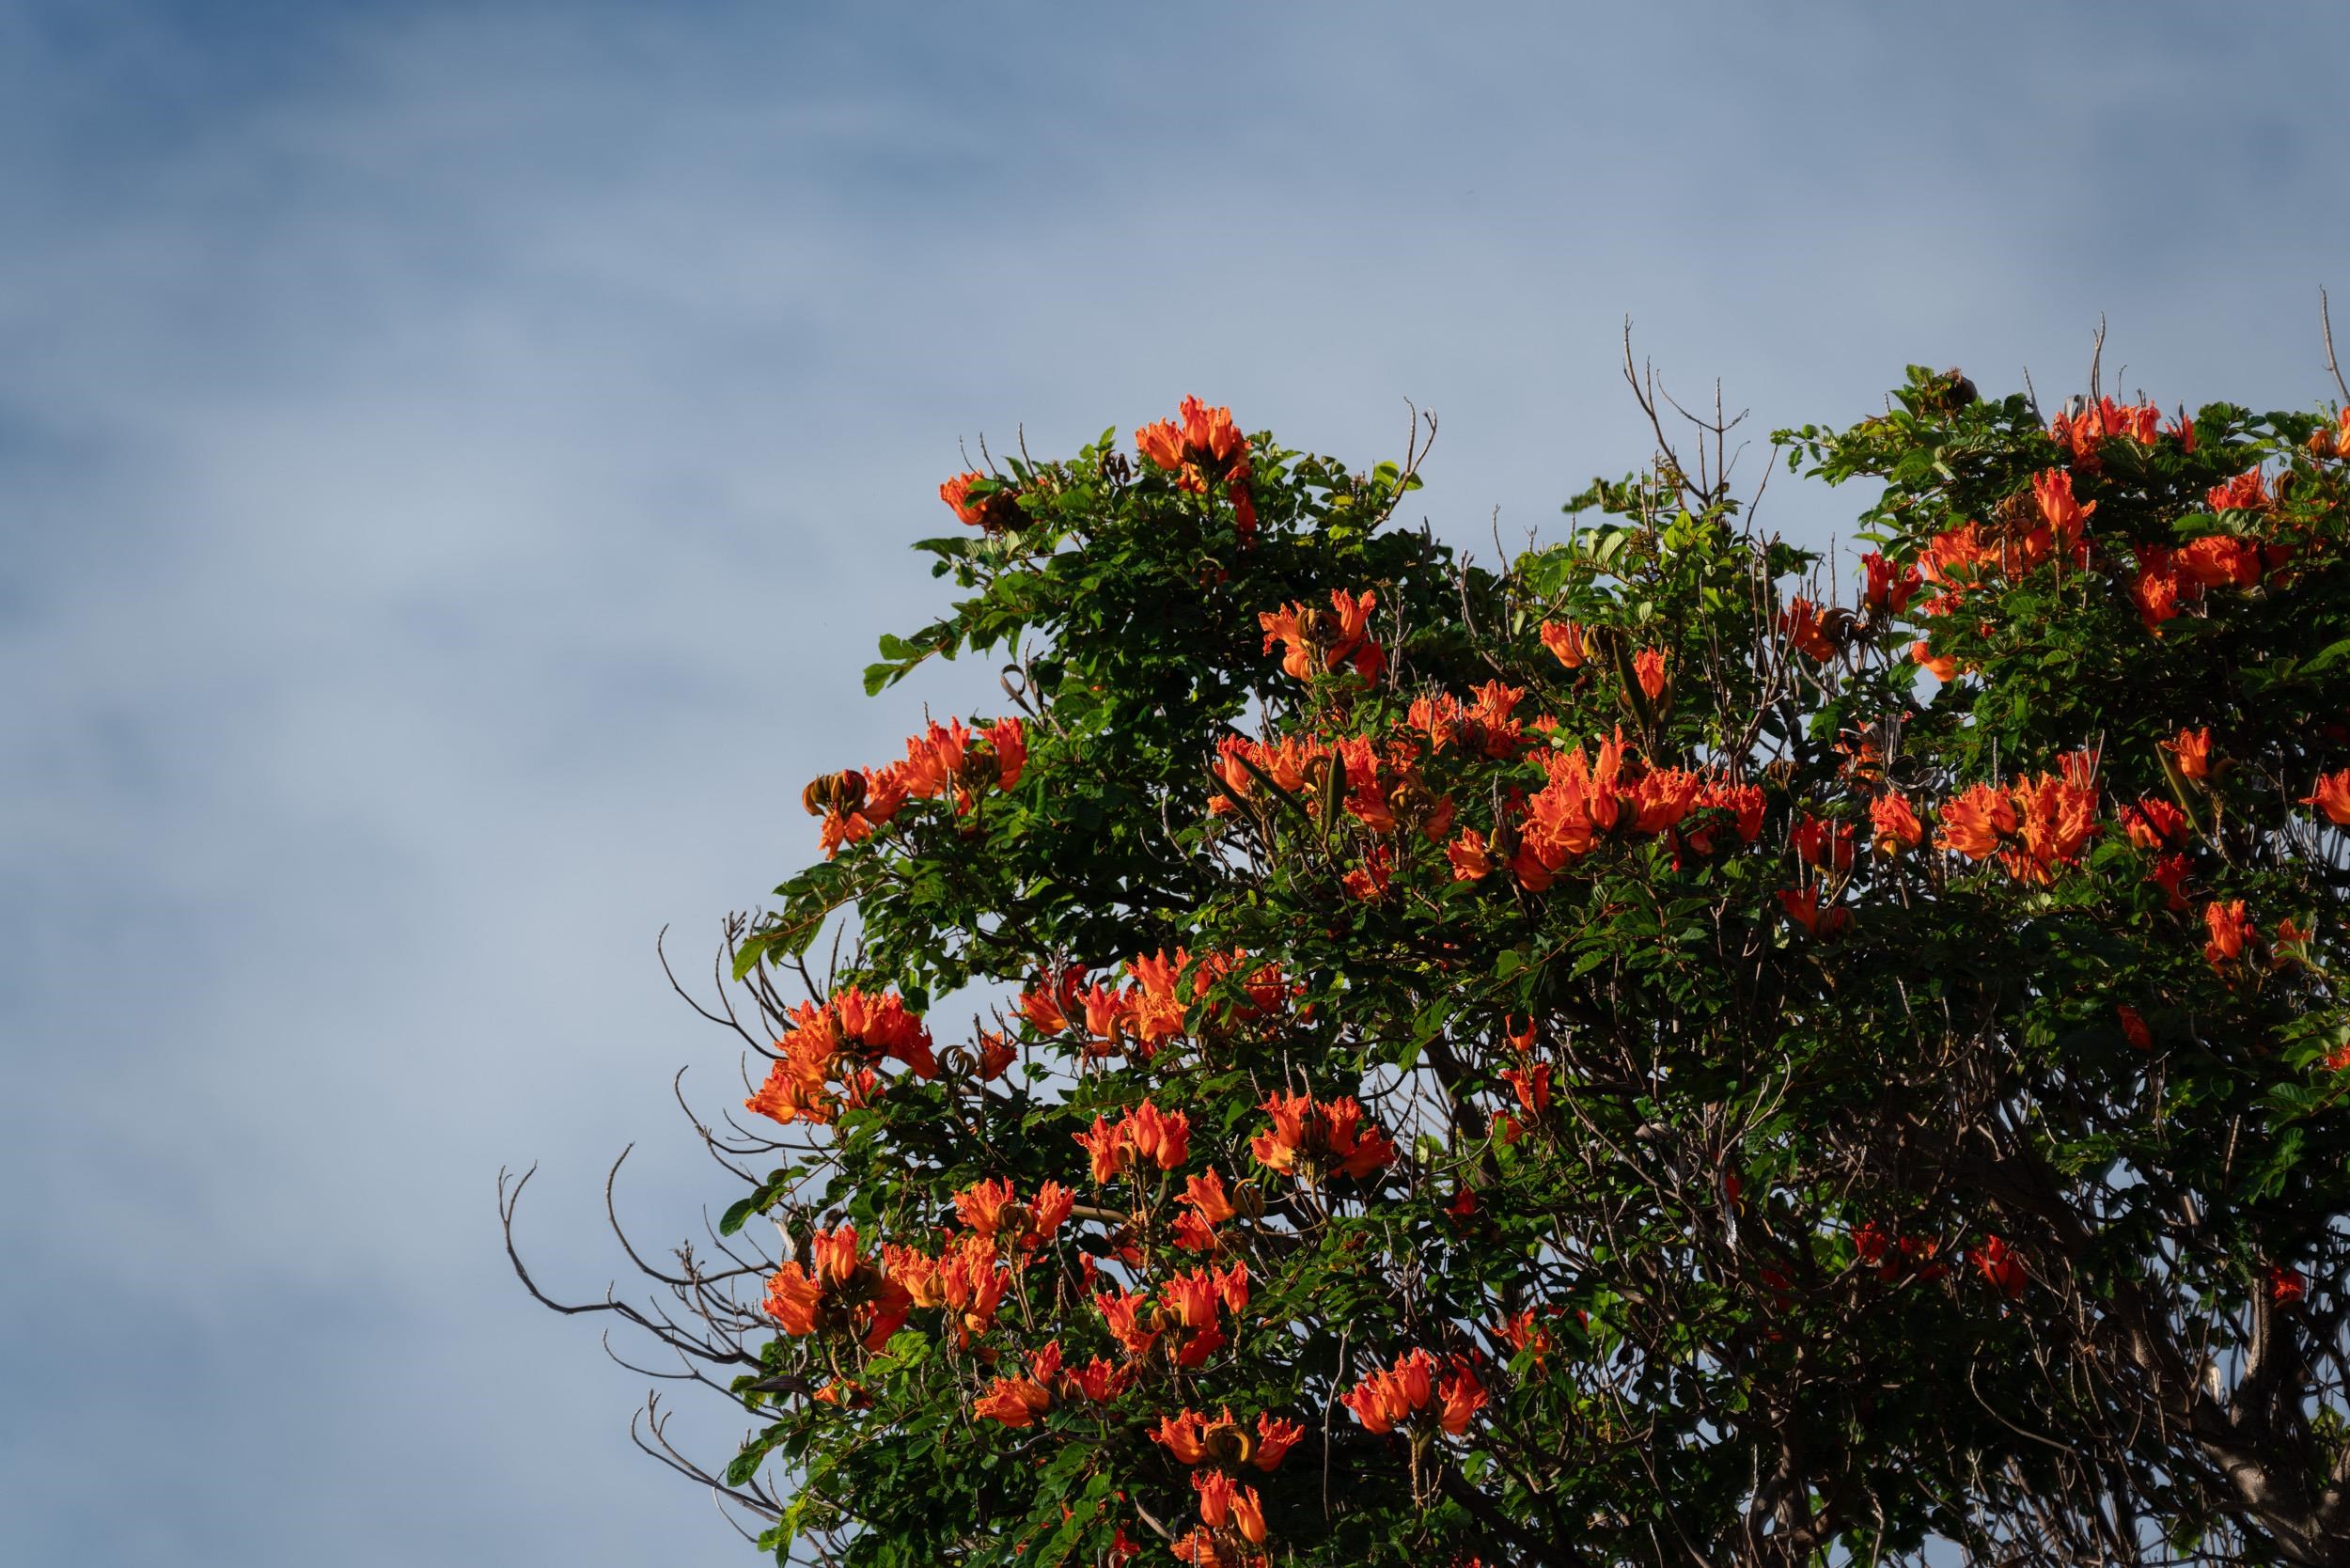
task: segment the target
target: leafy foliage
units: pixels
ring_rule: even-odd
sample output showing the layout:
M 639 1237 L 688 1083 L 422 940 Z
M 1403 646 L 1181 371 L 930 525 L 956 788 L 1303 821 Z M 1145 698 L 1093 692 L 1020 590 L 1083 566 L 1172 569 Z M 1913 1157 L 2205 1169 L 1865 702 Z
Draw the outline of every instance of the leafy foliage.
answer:
M 1015 461 L 941 489 L 965 529 L 920 545 L 957 597 L 934 624 L 882 642 L 876 693 L 932 656 L 1005 660 L 1006 714 L 928 728 L 899 763 L 831 774 L 808 788 L 825 852 L 734 945 L 741 1027 L 770 1065 L 746 1118 L 705 1136 L 751 1188 L 720 1225 L 721 1262 L 682 1253 L 671 1310 L 628 1312 L 714 1372 L 758 1425 L 716 1483 L 758 1513 L 779 1562 L 1016 1564 L 1916 1560 L 1934 1537 L 1984 1561 L 2350 1560 L 2343 1215 L 2350 1211 L 2350 1031 L 2335 982 L 2350 805 L 2350 417 L 2076 401 L 2056 417 L 1916 368 L 1880 418 L 1779 435 L 1796 471 L 1874 487 L 1856 580 L 1745 523 L 1716 420 L 1685 464 L 1660 423 L 1654 465 L 1578 495 L 1574 538 L 1485 571 L 1394 521 L 1421 455 L 1355 473 L 1199 406 L 1060 462 Z M 943 1050 L 927 1024 L 964 993 L 994 1014 Z M 746 1249 L 763 1215 L 781 1231 L 778 1257 Z

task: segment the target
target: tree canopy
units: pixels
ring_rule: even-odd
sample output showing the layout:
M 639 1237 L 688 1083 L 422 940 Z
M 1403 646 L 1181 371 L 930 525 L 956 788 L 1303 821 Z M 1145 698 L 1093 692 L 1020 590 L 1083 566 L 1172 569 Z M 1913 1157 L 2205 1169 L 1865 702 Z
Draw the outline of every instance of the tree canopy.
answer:
M 728 931 L 734 989 L 705 1006 L 748 1043 L 744 1108 L 700 1130 L 744 1187 L 712 1237 L 656 1268 L 651 1298 L 594 1301 L 666 1342 L 754 1423 L 731 1462 L 644 1441 L 739 1504 L 778 1561 L 853 1565 L 1775 1563 L 1919 1560 L 1935 1539 L 1972 1561 L 2349 1563 L 2350 1027 L 2337 985 L 2350 815 L 2350 412 L 2164 411 L 2093 392 L 2053 412 L 1915 368 L 1876 418 L 1778 433 L 1784 465 L 1856 496 L 1857 560 L 1761 534 L 1733 478 L 1731 421 L 1684 417 L 1637 379 L 1657 439 L 1647 467 L 1575 495 L 1572 537 L 1481 566 L 1399 519 L 1434 427 L 1370 470 L 1289 449 L 1203 403 L 1058 460 L 1010 459 L 941 487 L 957 526 L 919 546 L 950 593 L 939 619 L 883 642 L 868 691 L 959 653 L 1001 664 L 1001 709 L 927 724 L 896 760 L 848 758 L 764 819 L 815 815 L 815 861 Z

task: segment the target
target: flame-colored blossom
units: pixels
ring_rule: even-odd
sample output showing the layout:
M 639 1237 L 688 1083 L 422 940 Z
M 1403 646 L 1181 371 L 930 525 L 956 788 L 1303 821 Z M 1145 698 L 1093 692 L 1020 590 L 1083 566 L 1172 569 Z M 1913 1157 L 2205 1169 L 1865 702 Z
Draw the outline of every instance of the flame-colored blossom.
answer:
M 2012 1300 L 2020 1298 L 2027 1282 L 2027 1275 L 2021 1261 L 2002 1238 L 1995 1234 L 1985 1236 L 1982 1242 L 1969 1252 L 1967 1260 L 1985 1280 Z
M 762 1306 L 767 1315 L 792 1337 L 838 1332 L 854 1337 L 870 1349 L 880 1350 L 903 1324 L 914 1304 L 910 1294 L 898 1280 L 862 1259 L 855 1228 L 844 1225 L 836 1231 L 816 1232 L 809 1243 L 809 1265 L 788 1260 L 768 1280 Z
M 1851 823 L 1830 822 L 1805 814 L 1791 826 L 1790 840 L 1800 861 L 1807 865 L 1821 866 L 1837 872 L 1850 870 L 1855 857 L 1855 828 Z
M 1253 1156 L 1266 1168 L 1311 1181 L 1331 1173 L 1359 1179 L 1386 1167 L 1395 1158 L 1395 1146 L 1376 1123 L 1365 1124 L 1365 1110 L 1358 1100 L 1340 1098 L 1317 1103 L 1310 1095 L 1275 1091 L 1261 1105 L 1272 1117 L 1272 1128 L 1253 1136 L 1250 1146 Z
M 2158 797 L 2148 796 L 2122 808 L 2118 814 L 2126 835 L 2133 846 L 2144 850 L 2156 850 L 2184 843 L 2191 824 L 2185 811 L 2171 802 Z
M 1850 928 L 1851 911 L 1841 905 L 1822 905 L 1816 890 L 1808 887 L 1782 890 L 1777 895 L 1788 918 L 1816 939 L 1831 939 L 1843 933 Z
M 2161 431 L 2161 414 L 2156 404 L 2124 405 L 2107 396 L 2071 411 L 2060 412 L 2050 421 L 2049 433 L 2054 440 L 2067 447 L 2076 465 L 2093 472 L 2099 466 L 2098 450 L 2107 438 L 2125 437 L 2143 445 L 2152 445 Z M 2184 444 L 2192 450 L 2191 427 Z
M 1878 552 L 1869 552 L 1861 557 L 1860 563 L 1864 573 L 1863 603 L 1874 618 L 1902 614 L 1923 581 L 1916 565 L 1904 565 L 1897 569 Z
M 823 1003 L 805 1002 L 791 1014 L 793 1027 L 776 1043 L 776 1058 L 760 1090 L 744 1102 L 746 1109 L 788 1124 L 795 1121 L 822 1124 L 831 1121 L 838 1107 L 830 1087 L 835 1080 L 860 1086 L 873 1082 L 870 1066 L 885 1058 L 900 1061 L 924 1079 L 936 1077 L 938 1069 L 928 1030 L 895 994 L 869 995 L 853 986 L 842 986 Z
M 1633 660 L 1635 677 L 1642 692 L 1651 702 L 1659 701 L 1664 695 L 1667 683 L 1667 655 L 1662 650 L 1647 649 L 1635 653 Z
M 2232 510 L 2257 510 L 2264 509 L 2270 502 L 2262 471 L 2256 467 L 2210 488 L 2206 494 L 2207 503 L 2214 512 Z
M 2160 749 L 2170 757 L 2180 776 L 2190 781 L 2200 781 L 2208 777 L 2211 770 L 2211 732 L 2207 727 L 2201 729 L 2182 728 L 2173 738 L 2159 743 Z
M 1489 1396 L 1469 1367 L 1463 1365 L 1438 1387 L 1438 1424 L 1445 1433 L 1455 1436 L 1463 1435 L 1475 1416 L 1489 1401 Z
M 2300 798 L 2300 804 L 2315 805 L 2327 820 L 2337 825 L 2350 825 L 2350 768 L 2320 776 L 2311 794 Z
M 2153 1039 L 2151 1029 L 2138 1011 L 2127 1002 L 2116 1005 L 2116 1015 L 2125 1038 L 2132 1046 L 2141 1051 L 2152 1050 Z
M 1870 820 L 1875 831 L 1873 843 L 1887 855 L 1898 855 L 1917 849 L 1923 841 L 1924 828 L 1906 796 L 1899 791 L 1889 791 L 1872 801 L 1870 808 Z
M 2058 869 L 2076 864 L 2095 826 L 2096 795 L 2092 771 L 2086 759 L 2069 758 L 2061 775 L 2043 775 L 2004 787 L 1987 784 L 1972 786 L 1944 805 L 1939 844 L 1978 862 L 1997 855 L 2010 874 L 2019 880 L 2047 886 Z
M 1839 651 L 1837 642 L 1826 631 L 1819 607 L 1807 598 L 1799 597 L 1793 599 L 1779 618 L 1778 630 L 1789 645 L 1814 661 L 1825 663 L 1835 658 Z
M 1029 1376 L 996 1376 L 987 1392 L 973 1404 L 974 1415 L 1015 1428 L 1029 1426 L 1053 1407 L 1052 1385 L 1060 1371 L 1061 1352 L 1057 1340 L 1032 1357 Z
M 1568 669 L 1579 668 L 1585 664 L 1588 656 L 1581 627 L 1573 621 L 1558 622 L 1544 620 L 1539 628 L 1540 639 L 1545 648 Z
M 1494 860 L 1483 835 L 1476 829 L 1465 829 L 1447 847 L 1447 856 L 1455 881 L 1477 881 L 1490 873 L 1494 866 Z
M 1349 663 L 1365 681 L 1376 681 L 1386 668 L 1385 651 L 1368 634 L 1370 615 L 1376 604 L 1375 592 L 1368 589 L 1356 596 L 1336 588 L 1331 593 L 1332 610 L 1325 612 L 1298 603 L 1258 616 L 1264 636 L 1263 650 L 1269 653 L 1277 643 L 1285 648 L 1282 668 L 1292 676 L 1304 681 Z
M 2213 968 L 2219 969 L 2243 958 L 2248 945 L 2256 934 L 2256 928 L 2246 913 L 2246 904 L 2244 900 L 2216 901 L 2206 903 L 2203 915 L 2208 935 L 2203 951 L 2207 962 Z
M 1546 1110 L 1551 1099 L 1552 1069 L 1548 1063 L 1536 1063 L 1527 1068 L 1503 1069 L 1498 1075 L 1512 1090 L 1519 1104 L 1531 1115 L 1540 1118 Z

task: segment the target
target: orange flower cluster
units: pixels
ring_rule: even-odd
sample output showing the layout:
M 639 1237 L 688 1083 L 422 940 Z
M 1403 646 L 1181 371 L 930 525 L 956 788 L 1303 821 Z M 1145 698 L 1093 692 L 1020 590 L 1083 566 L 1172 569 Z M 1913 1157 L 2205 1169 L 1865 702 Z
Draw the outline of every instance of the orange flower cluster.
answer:
M 1516 756 L 1522 743 L 1523 726 L 1510 715 L 1527 693 L 1494 680 L 1473 690 L 1474 703 L 1465 704 L 1448 693 L 1415 699 L 1408 709 L 1408 724 L 1428 736 L 1431 753 L 1443 751 L 1449 745 L 1465 753 L 1501 760 Z
M 2046 886 L 2059 868 L 2075 865 L 2096 828 L 2095 764 L 2089 753 L 2076 753 L 2063 759 L 2061 776 L 2048 775 L 2005 786 L 1978 783 L 1952 799 L 1944 807 L 1938 844 L 1979 862 L 1996 855 L 2009 873 L 2018 880 Z
M 1258 1162 L 1272 1169 L 1311 1183 L 1332 1174 L 1359 1180 L 1388 1166 L 1397 1154 L 1393 1142 L 1375 1122 L 1367 1123 L 1364 1106 L 1355 1099 L 1336 1099 L 1317 1103 L 1309 1094 L 1273 1092 L 1261 1106 L 1272 1117 L 1272 1127 L 1252 1137 L 1250 1149 Z
M 1027 1375 L 997 1376 L 973 1405 L 973 1415 L 1016 1428 L 1031 1425 L 1061 1400 L 1079 1397 L 1094 1403 L 1107 1403 L 1132 1385 L 1132 1373 L 1096 1356 L 1084 1369 L 1064 1369 L 1062 1353 L 1058 1339 L 1031 1356 Z
M 2180 614 L 2184 605 L 2201 601 L 2208 590 L 2218 588 L 2253 588 L 2262 583 L 2272 551 L 2233 536 L 2214 534 L 2198 539 L 2184 546 L 2141 545 L 2137 552 L 2138 566 L 2129 592 L 2150 632 Z
M 1023 776 L 1027 751 L 1024 722 L 1014 717 L 998 720 L 975 730 L 956 717 L 944 726 L 932 722 L 924 734 L 907 740 L 907 759 L 871 771 L 849 770 L 819 777 L 805 789 L 802 802 L 810 814 L 823 817 L 820 837 L 825 857 L 832 858 L 843 844 L 861 841 L 893 819 L 908 801 L 952 795 L 958 815 L 972 810 L 979 793 L 989 788 L 1010 791 Z
M 1778 619 L 1778 630 L 1790 646 L 1816 662 L 1825 663 L 1835 658 L 1841 650 L 1818 606 L 1806 597 L 1796 597 L 1791 601 Z
M 1465 1358 L 1455 1357 L 1452 1373 L 1438 1382 L 1436 1360 L 1423 1347 L 1396 1361 L 1390 1369 L 1371 1373 L 1340 1400 L 1371 1434 L 1385 1434 L 1428 1411 L 1444 1433 L 1460 1436 L 1489 1397 Z
M 1716 807 L 1730 813 L 1742 840 L 1750 843 L 1761 828 L 1763 798 L 1758 787 L 1732 785 L 1726 776 L 1678 769 L 1648 769 L 1628 755 L 1620 730 L 1599 745 L 1595 762 L 1578 746 L 1542 757 L 1549 783 L 1528 799 L 1515 852 L 1506 862 L 1523 886 L 1532 892 L 1545 891 L 1569 860 L 1583 857 L 1607 836 L 1662 835 L 1677 829 L 1693 810 Z M 1489 865 L 1492 852 L 1474 832 L 1465 835 L 1452 856 L 1456 876 L 1465 878 L 1481 863 Z M 1679 840 L 1700 855 L 1712 852 L 1714 823 L 1682 835 Z
M 2027 1284 L 2027 1276 L 2023 1263 L 2002 1238 L 1993 1234 L 1985 1237 L 1982 1244 L 1967 1254 L 1967 1261 L 1986 1281 L 2011 1300 L 2020 1298 Z
M 1182 422 L 1158 420 L 1135 431 L 1137 449 L 1154 466 L 1176 475 L 1179 488 L 1205 495 L 1216 482 L 1223 483 L 1236 514 L 1236 531 L 1244 549 L 1253 539 L 1258 522 L 1250 488 L 1249 441 L 1238 431 L 1229 407 L 1209 408 L 1197 396 L 1186 396 L 1178 407 Z
M 1897 570 L 1878 552 L 1870 552 L 1862 556 L 1860 563 L 1864 572 L 1863 603 L 1872 616 L 1880 618 L 1904 613 L 1923 580 L 1917 565 L 1905 565 Z
M 938 494 L 962 523 L 995 535 L 1019 525 L 1023 516 L 1012 488 L 979 471 L 966 471 L 940 484 Z M 975 487 L 984 485 L 995 487 L 975 496 L 971 494 Z
M 1853 1240 L 1859 1262 L 1876 1269 L 1881 1282 L 1891 1284 L 1911 1280 L 1929 1283 L 1944 1277 L 1948 1269 L 1935 1260 L 1940 1244 L 1935 1238 L 1901 1235 L 1871 1220 L 1854 1230 Z
M 798 1337 L 821 1334 L 850 1337 L 871 1350 L 881 1350 L 905 1320 L 914 1302 L 906 1288 L 884 1270 L 863 1261 L 854 1227 L 843 1226 L 835 1231 L 815 1232 L 809 1245 L 810 1266 L 788 1261 L 768 1280 L 762 1309 L 788 1334 Z
M 1303 681 L 1349 664 L 1366 682 L 1375 682 L 1386 668 L 1385 651 L 1368 634 L 1370 616 L 1376 604 L 1375 592 L 1368 589 L 1356 596 L 1336 588 L 1331 593 L 1332 610 L 1325 612 L 1300 603 L 1260 614 L 1260 624 L 1264 633 L 1263 651 L 1270 652 L 1277 643 L 1284 647 L 1283 671 Z
M 1019 1203 L 1014 1186 L 1007 1178 L 980 1181 L 952 1196 L 959 1220 L 974 1234 L 1024 1254 L 1033 1252 L 1049 1241 L 1068 1219 L 1073 1207 L 1073 1194 L 1059 1183 L 1048 1180 L 1040 1187 L 1033 1204 Z
M 1334 789 L 1347 813 L 1371 833 L 1384 835 L 1410 825 L 1433 842 L 1440 842 L 1452 824 L 1455 807 L 1450 795 L 1435 795 L 1419 770 L 1419 742 L 1400 733 L 1389 737 L 1384 746 L 1371 735 L 1331 740 L 1292 734 L 1272 744 L 1230 735 L 1220 741 L 1214 772 L 1230 792 L 1214 795 L 1208 804 L 1212 815 L 1226 815 L 1236 809 L 1235 801 L 1258 798 L 1261 775 L 1280 791 L 1318 807 Z M 1412 728 L 1422 732 L 1448 727 L 1448 738 L 1460 739 L 1474 725 L 1480 747 L 1489 737 L 1503 745 L 1516 745 L 1517 727 L 1507 715 L 1520 694 L 1497 686 L 1490 698 L 1481 695 L 1478 707 L 1460 710 L 1461 731 L 1453 731 L 1440 704 L 1452 698 L 1426 699 L 1414 703 Z
M 2207 940 L 2203 950 L 2207 963 L 2216 970 L 2224 970 L 2227 965 L 2242 961 L 2257 936 L 2256 927 L 2247 914 L 2245 900 L 2213 901 L 2204 909 Z
M 2092 473 L 2099 468 L 2099 449 L 2107 438 L 2123 437 L 2150 447 L 2162 432 L 2161 410 L 2154 404 L 2133 405 L 2120 403 L 2108 396 L 2072 411 L 2060 412 L 2050 422 L 2049 434 L 2059 445 L 2068 447 L 2074 465 Z M 2179 427 L 2173 431 L 2186 450 L 2194 449 L 2194 427 L 2181 416 Z
M 894 993 L 872 996 L 853 986 L 843 986 L 822 1004 L 805 1002 L 793 1012 L 794 1027 L 776 1043 L 777 1056 L 760 1090 L 744 1103 L 745 1108 L 781 1122 L 830 1123 L 840 1106 L 830 1087 L 837 1077 L 845 1084 L 850 1105 L 860 1104 L 879 1086 L 873 1064 L 883 1059 L 898 1059 L 921 1078 L 934 1078 L 938 1072 L 929 1031 Z
M 1195 1368 L 1229 1342 L 1216 1311 L 1219 1304 L 1236 1318 L 1247 1306 L 1250 1283 L 1245 1264 L 1236 1262 L 1220 1270 L 1197 1268 L 1166 1280 L 1155 1307 L 1146 1293 L 1121 1291 L 1098 1293 L 1093 1299 L 1112 1335 L 1132 1356 L 1144 1357 L 1166 1337 L 1176 1367 Z
M 1185 1112 L 1161 1112 L 1148 1098 L 1112 1125 L 1098 1113 L 1090 1129 L 1072 1136 L 1089 1153 L 1093 1181 L 1105 1184 L 1130 1168 L 1152 1167 L 1167 1171 L 1180 1168 L 1188 1158 L 1189 1121 Z
M 1134 432 L 1138 451 L 1156 467 L 1176 475 L 1178 485 L 1188 491 L 1204 494 L 1214 483 L 1244 479 L 1248 474 L 1249 441 L 1239 432 L 1228 406 L 1209 407 L 1197 396 L 1186 396 L 1178 407 L 1182 421 L 1157 420 Z
M 1266 1414 L 1258 1416 L 1253 1432 L 1235 1419 L 1226 1406 L 1214 1420 L 1187 1409 L 1172 1417 L 1165 1417 L 1148 1435 L 1167 1448 L 1179 1464 L 1195 1466 L 1205 1465 L 1230 1469 L 1246 1465 L 1267 1474 L 1277 1469 L 1290 1450 L 1305 1435 L 1305 1427 L 1293 1420 Z
M 1916 850 L 1924 839 L 1924 828 L 1907 797 L 1900 791 L 1889 791 L 1872 800 L 1870 808 L 1871 823 L 1875 831 L 1873 842 L 1880 851 L 1889 856 Z
M 885 1246 L 882 1256 L 890 1273 L 903 1283 L 916 1307 L 946 1309 L 959 1349 L 993 1326 L 995 1315 L 1012 1277 L 1002 1263 L 992 1237 L 973 1231 L 948 1243 L 935 1259 L 907 1247 Z
M 1212 1253 L 1217 1250 L 1221 1242 L 1214 1227 L 1230 1220 L 1240 1212 L 1219 1173 L 1213 1169 L 1189 1177 L 1181 1199 L 1186 1211 L 1176 1219 L 1172 1228 L 1177 1244 L 1188 1251 Z

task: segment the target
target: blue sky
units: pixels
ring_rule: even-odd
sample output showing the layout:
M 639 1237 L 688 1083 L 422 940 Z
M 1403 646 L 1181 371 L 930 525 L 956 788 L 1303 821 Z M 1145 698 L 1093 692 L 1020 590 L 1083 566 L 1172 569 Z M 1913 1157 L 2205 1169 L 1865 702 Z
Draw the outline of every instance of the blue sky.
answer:
M 667 1080 L 723 1092 L 735 1058 L 666 992 L 653 935 L 687 960 L 812 851 L 795 794 L 814 772 L 886 754 L 922 704 L 984 704 L 980 672 L 951 668 L 871 704 L 855 694 L 875 635 L 926 617 L 933 585 L 902 545 L 946 524 L 933 494 L 968 437 L 1057 451 L 1200 393 L 1296 444 L 1371 462 L 1399 444 L 1406 398 L 1443 416 L 1425 513 L 1464 544 L 1551 524 L 1564 495 L 1646 455 L 1614 363 L 1622 318 L 1681 390 L 1721 379 L 1758 427 L 1864 416 L 1908 361 L 1963 365 L 1989 389 L 2076 390 L 2102 313 L 2109 377 L 2156 397 L 2303 406 L 2325 395 L 2315 290 L 2350 294 L 2340 13 L 2327 7 L 1431 6 L 345 5 L 0 0 L 0 1555 L 23 1563 L 227 1565 L 751 1561 L 694 1490 L 634 1455 L 624 1427 L 645 1384 L 600 1359 L 593 1329 L 529 1307 L 498 1254 L 491 1185 L 500 1165 L 544 1162 L 524 1230 L 551 1283 L 592 1294 L 619 1262 L 594 1230 L 603 1163 L 636 1140 L 623 1210 L 655 1240 L 732 1196 L 689 1149 Z M 1787 485 L 1765 520 L 1818 540 L 1850 506 Z M 722 1453 L 738 1422 L 704 1407 L 680 1418 Z

